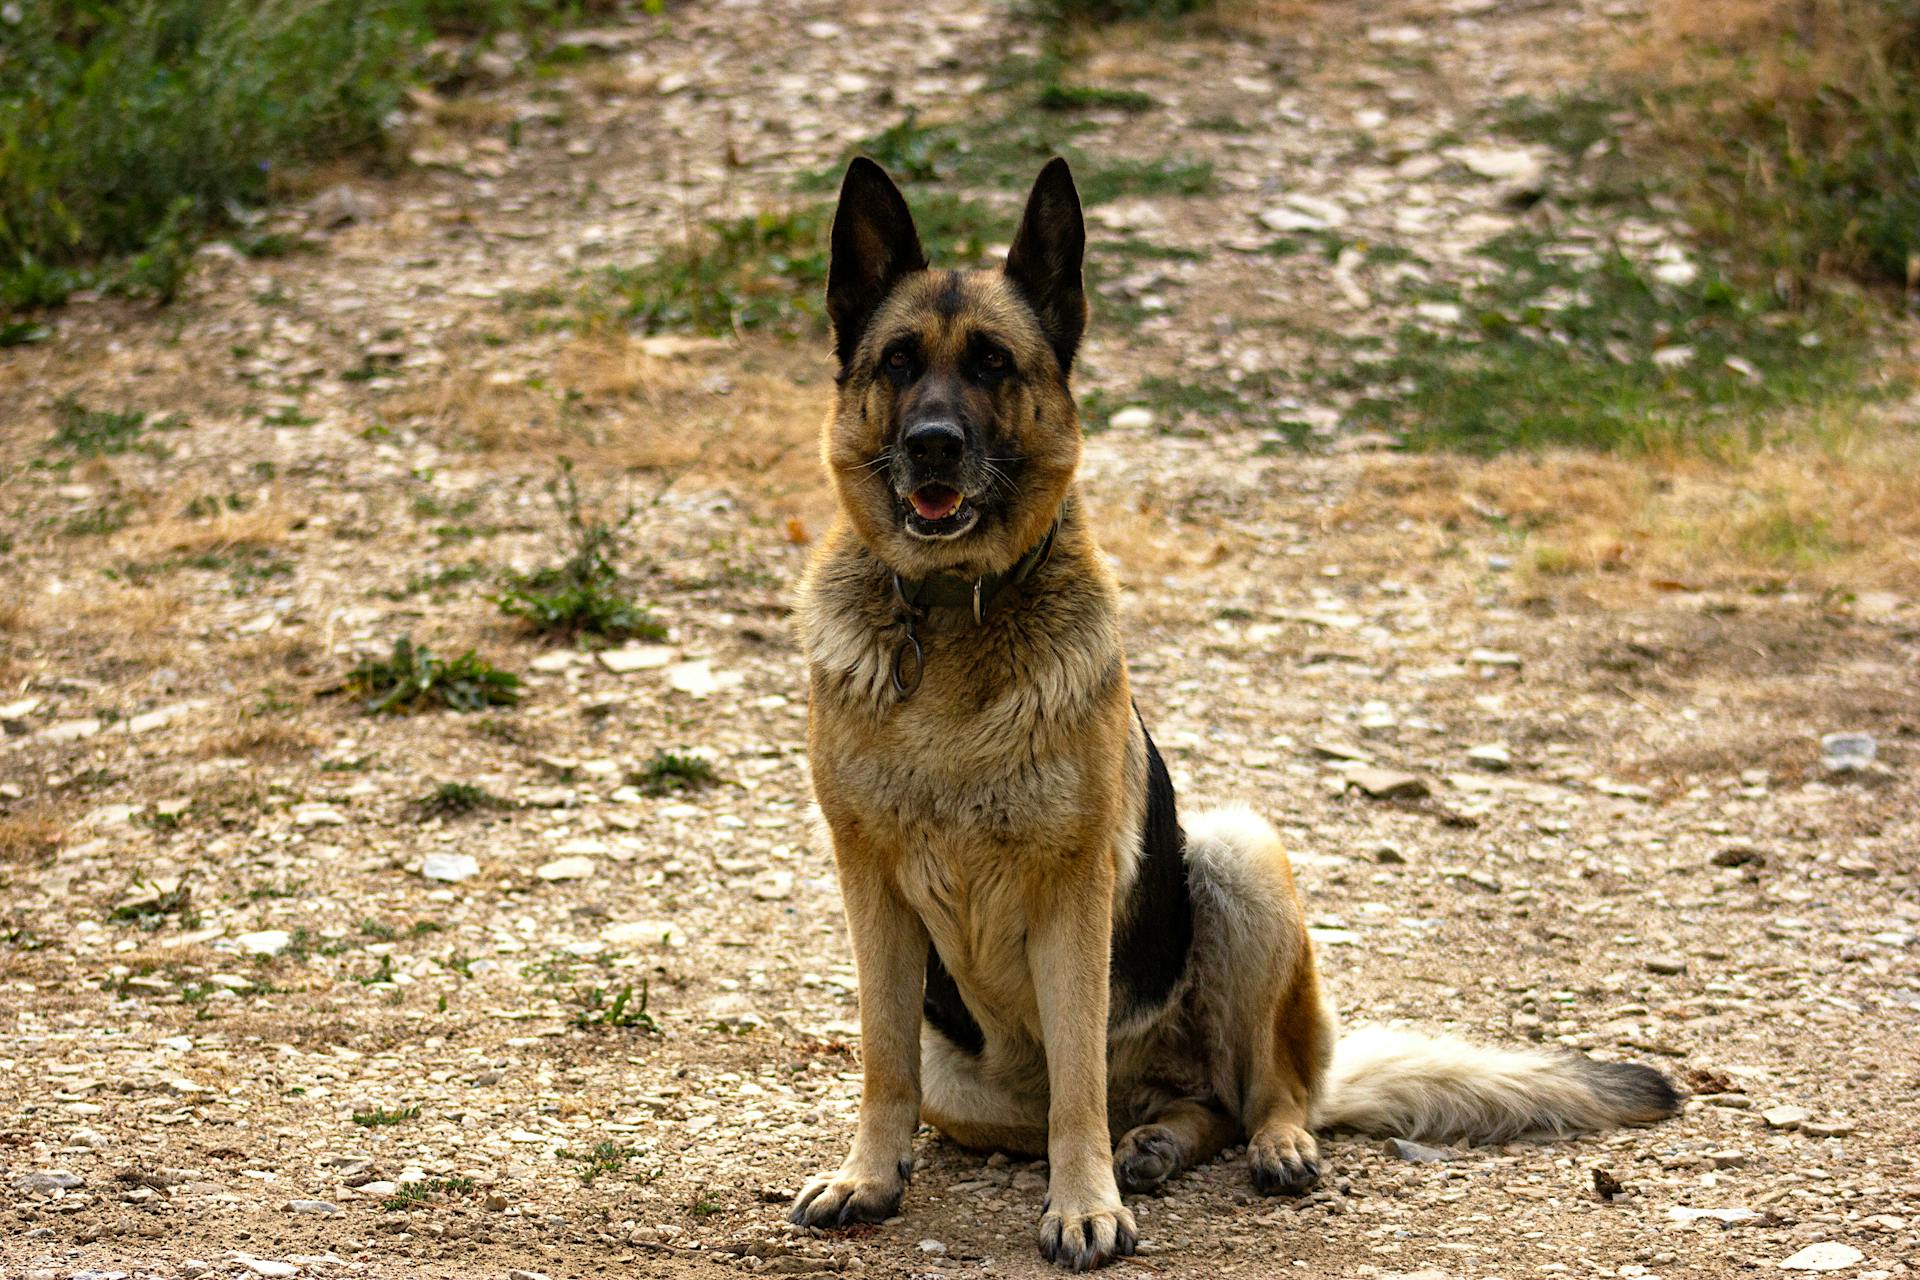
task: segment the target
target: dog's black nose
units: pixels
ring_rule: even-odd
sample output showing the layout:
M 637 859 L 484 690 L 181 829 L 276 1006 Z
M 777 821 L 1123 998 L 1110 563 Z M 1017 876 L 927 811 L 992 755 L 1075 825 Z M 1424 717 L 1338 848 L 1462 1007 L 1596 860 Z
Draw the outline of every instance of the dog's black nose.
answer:
M 902 441 L 908 457 L 913 463 L 932 466 L 952 466 L 960 461 L 965 447 L 965 436 L 958 426 L 949 421 L 938 420 L 914 425 L 908 429 Z

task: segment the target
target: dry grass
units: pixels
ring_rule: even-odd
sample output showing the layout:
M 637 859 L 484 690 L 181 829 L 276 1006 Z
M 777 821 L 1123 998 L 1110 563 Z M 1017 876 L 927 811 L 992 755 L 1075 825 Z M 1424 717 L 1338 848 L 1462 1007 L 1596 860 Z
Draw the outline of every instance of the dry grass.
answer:
M 819 516 L 828 499 L 814 448 L 830 396 L 817 359 L 768 342 L 735 352 L 724 344 L 689 344 L 678 354 L 648 354 L 648 342 L 615 334 L 572 339 L 555 357 L 538 387 L 521 378 L 456 370 L 434 385 L 402 394 L 386 406 L 396 418 L 422 421 L 489 454 L 536 457 L 544 468 L 559 454 L 585 467 L 644 472 L 724 489 L 775 516 Z M 654 351 L 672 349 L 655 339 Z
M 65 838 L 66 830 L 64 825 L 44 812 L 30 811 L 25 813 L 0 817 L 0 861 L 13 863 L 36 861 L 51 856 Z
M 278 762 L 286 762 L 306 756 L 327 741 L 326 735 L 314 728 L 276 718 L 236 718 L 228 725 L 206 735 L 196 744 L 195 753 L 204 758 L 240 758 Z
M 115 551 L 134 560 L 150 560 L 170 555 L 185 556 L 216 554 L 243 548 L 266 548 L 284 541 L 295 519 L 284 509 L 277 492 L 259 504 L 240 511 L 222 509 L 208 517 L 171 516 L 129 527 L 115 539 Z M 165 504 L 164 509 L 180 512 L 191 499 L 191 495 Z
M 1540 579 L 1591 580 L 1600 575 L 1654 589 L 1748 587 L 1762 581 L 1839 594 L 1879 589 L 1920 596 L 1920 473 L 1911 465 L 1916 441 L 1911 428 L 1855 418 L 1838 428 L 1727 460 L 1684 455 L 1626 458 L 1578 453 L 1503 456 L 1484 461 L 1452 457 L 1391 457 L 1372 463 L 1334 519 L 1366 527 L 1409 520 L 1426 527 L 1505 532 L 1519 541 L 1519 564 Z

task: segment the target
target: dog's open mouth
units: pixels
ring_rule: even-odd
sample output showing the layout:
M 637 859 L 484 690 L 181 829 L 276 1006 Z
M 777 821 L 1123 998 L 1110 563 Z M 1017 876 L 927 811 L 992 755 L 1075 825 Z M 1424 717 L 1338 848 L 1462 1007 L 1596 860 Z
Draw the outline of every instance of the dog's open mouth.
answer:
M 977 512 L 960 491 L 946 484 L 930 483 L 917 487 L 907 495 L 908 510 L 905 523 L 909 532 L 921 537 L 933 539 L 956 537 L 971 528 L 977 517 Z

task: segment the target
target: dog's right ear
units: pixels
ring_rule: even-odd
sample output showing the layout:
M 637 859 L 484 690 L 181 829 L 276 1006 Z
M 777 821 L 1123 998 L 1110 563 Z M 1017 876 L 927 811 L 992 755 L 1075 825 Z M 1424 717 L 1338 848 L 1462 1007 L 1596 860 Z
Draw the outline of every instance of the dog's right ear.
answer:
M 896 185 L 878 164 L 862 156 L 853 159 L 844 178 L 831 232 L 831 255 L 827 289 L 827 308 L 834 334 L 835 349 L 842 371 L 846 369 L 872 316 L 901 278 L 928 266 L 907 205 Z

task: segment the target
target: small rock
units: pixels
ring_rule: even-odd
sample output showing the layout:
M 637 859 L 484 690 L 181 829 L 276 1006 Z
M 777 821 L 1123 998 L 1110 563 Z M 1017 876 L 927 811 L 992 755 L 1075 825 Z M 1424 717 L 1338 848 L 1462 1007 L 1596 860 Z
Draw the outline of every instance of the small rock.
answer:
M 247 1269 L 257 1275 L 277 1279 L 299 1275 L 300 1268 L 291 1263 L 277 1260 L 242 1257 L 240 1260 Z
M 1799 1126 L 1800 1132 L 1819 1138 L 1833 1138 L 1849 1136 L 1855 1132 L 1855 1127 L 1852 1123 L 1838 1120 L 1805 1120 Z
M 601 665 L 614 674 L 623 674 L 666 667 L 674 658 L 674 650 L 669 646 L 649 645 L 645 646 L 631 646 L 614 650 L 602 650 L 597 656 Z
M 1764 1216 L 1753 1209 L 1742 1207 L 1720 1208 L 1694 1208 L 1682 1206 L 1671 1206 L 1668 1210 L 1668 1216 L 1675 1221 L 1686 1222 L 1705 1220 L 1715 1221 L 1727 1225 L 1758 1221 Z
M 1747 1152 L 1729 1149 L 1708 1152 L 1705 1156 L 1715 1169 L 1744 1168 L 1748 1162 Z
M 1524 665 L 1521 656 L 1516 653 L 1479 648 L 1470 651 L 1469 659 L 1472 663 L 1484 667 L 1495 668 L 1516 669 Z
M 1416 775 L 1395 770 L 1372 767 L 1363 767 L 1346 774 L 1348 788 L 1358 789 L 1373 799 L 1418 799 L 1430 795 L 1430 787 L 1426 780 Z
M 669 687 L 697 699 L 703 699 L 723 689 L 742 684 L 743 676 L 737 672 L 713 672 L 710 660 L 700 659 L 669 666 L 664 673 Z
M 1491 771 L 1504 771 L 1510 768 L 1512 764 L 1511 752 L 1504 746 L 1496 744 L 1487 744 L 1471 748 L 1467 754 L 1469 762 L 1479 768 Z
M 525 1269 L 516 1268 L 509 1271 L 509 1280 L 548 1280 L 547 1274 Z
M 1684 974 L 1687 969 L 1687 962 L 1684 958 L 1672 956 L 1650 956 L 1643 961 L 1646 968 L 1652 974 L 1670 976 Z
M 509 1206 L 508 1198 L 502 1193 L 496 1191 L 487 1193 L 482 1203 L 485 1210 L 493 1213 L 504 1212 Z
M 333 1203 L 321 1200 L 297 1199 L 288 1202 L 286 1207 L 291 1213 L 302 1214 L 331 1215 L 341 1212 L 339 1207 Z
M 918 1242 L 917 1248 L 921 1253 L 934 1256 L 944 1256 L 949 1252 L 946 1244 L 938 1240 L 932 1239 L 924 1239 Z
M 1406 1161 L 1418 1163 L 1445 1162 L 1458 1158 L 1460 1153 L 1454 1149 L 1431 1146 L 1400 1138 L 1387 1139 L 1383 1149 L 1385 1153 Z
M 794 872 L 783 869 L 775 869 L 757 878 L 754 883 L 751 892 L 756 899 L 771 901 L 785 899 L 791 895 L 795 881 Z
M 321 804 L 296 805 L 290 812 L 294 823 L 300 826 L 340 826 L 346 824 L 346 818 L 331 806 Z
M 1340 741 L 1323 739 L 1312 743 L 1310 749 L 1315 755 L 1325 759 L 1350 761 L 1365 764 L 1373 764 L 1374 758 L 1369 752 L 1352 744 Z
M 1877 754 L 1877 742 L 1872 736 L 1864 733 L 1843 732 L 1826 734 L 1821 740 L 1821 764 L 1828 773 L 1843 774 L 1865 771 L 1873 762 Z
M 291 942 L 291 934 L 283 930 L 265 930 L 238 935 L 234 940 L 240 948 L 250 954 L 271 956 L 281 954 Z
M 1807 1246 L 1778 1264 L 1781 1269 L 1808 1271 L 1833 1271 L 1855 1266 L 1863 1260 L 1865 1255 L 1853 1246 L 1833 1241 L 1822 1241 Z
M 83 1179 L 74 1173 L 63 1170 L 26 1172 L 15 1176 L 12 1181 L 16 1189 L 26 1192 L 44 1194 L 59 1190 L 73 1190 L 85 1185 Z
M 1734 845 L 1716 852 L 1711 859 L 1712 864 L 1718 867 L 1729 868 L 1751 865 L 1757 867 L 1765 864 L 1765 855 L 1759 850 L 1747 845 Z
M 584 879 L 595 875 L 596 866 L 592 859 L 585 856 L 568 856 L 555 859 L 541 865 L 534 873 L 541 879 L 551 882 Z
M 477 875 L 479 868 L 477 861 L 473 856 L 466 854 L 436 852 L 424 856 L 420 868 L 420 874 L 427 879 L 449 883 L 459 883 Z
M 1108 423 L 1109 427 L 1119 430 L 1148 430 L 1155 424 L 1155 415 L 1152 410 L 1143 406 L 1134 405 L 1125 407 L 1112 414 Z
M 1785 1105 L 1762 1111 L 1762 1119 L 1770 1129 L 1796 1130 L 1811 1117 L 1811 1112 L 1804 1107 Z

